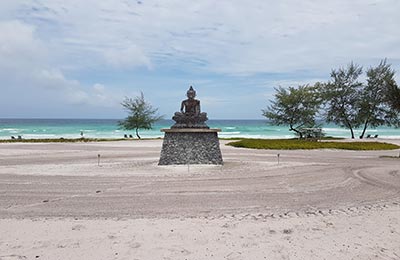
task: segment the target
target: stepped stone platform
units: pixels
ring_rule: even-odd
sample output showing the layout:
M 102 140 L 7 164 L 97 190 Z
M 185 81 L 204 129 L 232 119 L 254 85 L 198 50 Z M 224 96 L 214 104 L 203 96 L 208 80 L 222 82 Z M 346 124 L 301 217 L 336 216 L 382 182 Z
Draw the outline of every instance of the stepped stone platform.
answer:
M 222 156 L 219 144 L 218 133 L 222 130 L 218 129 L 194 128 L 172 128 L 170 129 L 161 129 L 162 132 L 165 132 L 159 163 L 159 165 L 171 165 L 194 164 L 214 164 L 219 165 L 223 164 Z

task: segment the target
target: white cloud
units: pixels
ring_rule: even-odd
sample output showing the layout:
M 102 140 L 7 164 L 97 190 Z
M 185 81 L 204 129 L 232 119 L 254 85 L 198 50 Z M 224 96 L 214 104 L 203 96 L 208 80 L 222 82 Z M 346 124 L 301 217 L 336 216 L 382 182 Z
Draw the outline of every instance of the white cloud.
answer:
M 80 88 L 80 85 L 78 81 L 66 79 L 62 72 L 56 69 L 46 70 L 48 69 L 43 69 L 39 70 L 34 70 L 32 74 L 32 78 L 33 82 L 37 87 L 44 88 L 47 90 L 61 90 L 76 89 Z
M 11 1 L 6 1 L 2 0 L 4 1 L 0 1 L 0 18 L 5 20 L 6 19 L 13 19 L 15 15 L 16 12 L 21 5 L 26 3 L 26 1 L 25 0 Z
M 104 85 L 96 84 L 90 88 L 85 88 L 79 81 L 66 78 L 63 72 L 49 63 L 48 58 L 49 54 L 46 50 L 44 43 L 36 37 L 36 30 L 34 26 L 25 24 L 19 21 L 6 21 L 0 23 L 0 55 L 0 78 L 2 82 L 6 82 L 5 87 L 17 89 L 24 93 L 28 93 L 31 91 L 45 91 L 68 103 L 108 107 L 118 105 L 117 99 L 122 100 L 123 94 L 116 95 L 109 91 Z
M 400 8 L 400 2 L 395 0 L 383 0 L 378 2 L 370 0 L 300 1 L 287 0 L 281 1 L 214 1 L 210 0 L 197 2 L 187 1 L 145 1 L 141 4 L 134 2 L 109 0 L 103 1 L 56 0 L 45 2 L 32 2 L 35 11 L 28 11 L 28 20 L 41 25 L 44 31 L 52 33 L 48 36 L 51 47 L 59 51 L 65 50 L 65 55 L 73 55 L 77 64 L 88 66 L 101 66 L 102 57 L 106 57 L 106 61 L 119 68 L 131 68 L 137 66 L 181 66 L 185 64 L 214 72 L 234 74 L 247 74 L 267 72 L 290 72 L 302 69 L 326 69 L 354 60 L 366 62 L 386 57 L 400 60 L 400 52 L 397 47 L 400 40 L 397 26 L 400 22 L 397 12 Z
M 104 51 L 104 55 L 108 63 L 109 63 L 117 68 L 132 68 L 140 66 L 146 66 L 147 68 L 151 68 L 151 64 L 150 60 L 146 57 L 141 49 L 134 45 L 133 45 L 123 49 L 111 49 Z
M 31 84 L 46 91 L 53 91 L 54 95 L 62 96 L 64 101 L 70 104 L 81 105 L 85 105 L 97 107 L 118 107 L 120 102 L 123 98 L 123 94 L 120 90 L 112 91 L 110 90 L 104 85 L 97 83 L 90 87 L 85 88 L 78 81 L 66 79 L 64 75 L 59 70 L 41 70 L 31 78 Z
M 72 89 L 68 92 L 68 98 L 71 103 L 76 104 L 95 106 L 108 107 L 120 107 L 120 103 L 124 96 L 121 91 L 111 91 L 102 84 L 96 83 L 90 88 L 84 91 L 82 88 Z
M 6 21 L 0 22 L 0 58 L 0 68 L 8 72 L 22 68 L 26 69 L 31 67 L 38 62 L 43 62 L 46 58 L 45 51 L 45 47 L 38 39 L 34 37 L 35 30 L 34 26 L 25 24 L 16 20 Z

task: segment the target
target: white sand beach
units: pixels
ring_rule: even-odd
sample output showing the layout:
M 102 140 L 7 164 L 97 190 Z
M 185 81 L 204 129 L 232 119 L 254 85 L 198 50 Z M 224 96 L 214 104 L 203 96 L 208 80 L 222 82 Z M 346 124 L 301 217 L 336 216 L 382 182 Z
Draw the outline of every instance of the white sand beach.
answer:
M 0 143 L 0 260 L 19 259 L 400 259 L 400 159 L 381 156 L 399 156 L 399 150 L 381 151 L 302 150 L 288 151 L 243 149 L 226 146 L 227 141 L 221 141 L 224 166 L 185 165 L 179 166 L 157 166 L 162 140 L 144 140 L 96 143 Z M 400 140 L 384 140 L 399 144 Z

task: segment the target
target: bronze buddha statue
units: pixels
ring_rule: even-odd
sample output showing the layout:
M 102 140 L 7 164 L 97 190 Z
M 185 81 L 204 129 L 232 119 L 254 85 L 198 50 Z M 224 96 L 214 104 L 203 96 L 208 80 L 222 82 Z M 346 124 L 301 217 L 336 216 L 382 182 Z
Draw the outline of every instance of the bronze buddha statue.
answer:
M 200 108 L 200 101 L 196 99 L 196 92 L 191 85 L 187 93 L 187 99 L 182 101 L 181 106 L 180 112 L 176 112 L 172 118 L 176 123 L 171 128 L 209 128 L 205 123 L 208 119 L 206 113 L 202 112 Z

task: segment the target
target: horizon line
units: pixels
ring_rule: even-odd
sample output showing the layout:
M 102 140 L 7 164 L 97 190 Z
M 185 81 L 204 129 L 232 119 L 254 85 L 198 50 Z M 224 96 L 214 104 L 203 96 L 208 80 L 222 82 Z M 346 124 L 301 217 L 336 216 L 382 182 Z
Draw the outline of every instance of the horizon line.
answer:
M 29 117 L 31 118 L 23 117 L 0 117 L 0 120 L 24 120 L 28 119 L 47 120 L 62 120 L 60 119 L 69 120 L 78 120 L 76 119 L 83 120 L 122 120 L 125 118 L 82 118 L 76 117 L 78 118 L 66 117 L 55 118 L 53 117 L 44 118 L 40 117 Z M 256 119 L 250 118 L 252 119 L 245 118 L 247 119 L 237 118 L 210 118 L 212 119 L 208 119 L 208 121 L 213 120 L 257 120 L 270 121 L 266 119 Z M 160 120 L 172 120 L 172 118 L 170 119 L 164 119 L 164 118 Z

